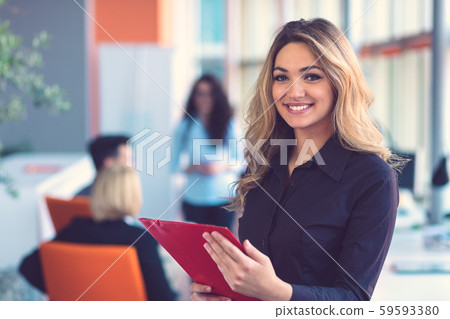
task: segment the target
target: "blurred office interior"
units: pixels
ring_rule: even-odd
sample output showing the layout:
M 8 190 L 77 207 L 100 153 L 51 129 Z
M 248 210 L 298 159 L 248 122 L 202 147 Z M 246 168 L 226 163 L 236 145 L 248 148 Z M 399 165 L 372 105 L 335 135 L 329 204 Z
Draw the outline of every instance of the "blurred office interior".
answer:
M 0 123 L 0 139 L 3 146 L 0 169 L 11 176 L 19 193 L 17 198 L 11 197 L 0 183 L 0 261 L 0 300 L 46 299 L 30 289 L 17 273 L 16 268 L 22 257 L 42 241 L 53 237 L 54 230 L 43 200 L 45 193 L 68 199 L 93 178 L 94 170 L 86 151 L 87 141 L 98 134 L 124 133 L 133 136 L 147 128 L 170 137 L 181 117 L 191 85 L 202 73 L 211 73 L 223 80 L 238 121 L 242 123 L 243 111 L 274 34 L 287 21 L 320 17 L 331 20 L 343 30 L 358 53 L 365 75 L 375 96 L 372 113 L 383 133 L 386 145 L 413 158 L 400 177 L 401 196 L 393 244 L 372 300 L 450 300 L 450 185 L 433 185 L 432 180 L 440 162 L 448 160 L 450 149 L 450 121 L 450 0 L 133 0 L 42 0 L 36 1 L 10 0 L 0 7 L 0 21 L 10 20 L 10 29 L 23 37 L 23 45 L 29 45 L 37 31 L 46 30 L 50 36 L 49 46 L 43 52 L 44 66 L 41 71 L 48 82 L 58 84 L 65 92 L 72 106 L 68 112 L 57 115 L 29 106 L 27 118 L 17 123 Z M 171 177 L 167 165 L 150 174 L 145 170 L 139 172 L 145 193 L 141 217 L 179 220 L 179 204 L 176 200 L 182 189 L 182 182 Z M 177 285 L 181 271 L 168 255 L 164 255 L 170 278 Z M 156 149 L 154 156 L 163 158 L 165 149 Z

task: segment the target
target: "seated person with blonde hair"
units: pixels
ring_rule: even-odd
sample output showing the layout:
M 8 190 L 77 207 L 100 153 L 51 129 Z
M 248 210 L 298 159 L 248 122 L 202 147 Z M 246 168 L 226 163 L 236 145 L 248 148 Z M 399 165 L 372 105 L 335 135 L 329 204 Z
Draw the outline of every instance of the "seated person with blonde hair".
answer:
M 175 296 L 169 285 L 165 275 L 157 249 L 157 243 L 147 231 L 139 227 L 128 224 L 126 218 L 137 217 L 142 205 L 142 193 L 139 178 L 132 168 L 119 165 L 115 165 L 103 169 L 95 179 L 91 200 L 91 208 L 94 219 L 76 218 L 67 227 L 57 234 L 54 240 L 68 242 L 92 244 L 127 245 L 132 245 L 136 248 L 145 283 L 148 300 L 174 300 Z M 40 259 L 39 250 L 36 250 L 24 259 L 20 267 L 20 271 L 30 283 L 42 291 L 46 291 Z

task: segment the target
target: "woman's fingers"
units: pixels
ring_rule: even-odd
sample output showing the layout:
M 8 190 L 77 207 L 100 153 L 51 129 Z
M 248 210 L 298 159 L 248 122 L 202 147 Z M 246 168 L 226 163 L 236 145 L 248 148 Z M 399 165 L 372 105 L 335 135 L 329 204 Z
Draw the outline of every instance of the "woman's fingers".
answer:
M 205 285 L 194 282 L 190 285 L 190 289 L 192 293 L 191 296 L 191 300 L 196 301 L 230 301 L 231 299 L 227 297 L 210 293 L 212 289 L 211 288 L 210 286 Z
M 190 286 L 190 291 L 194 293 L 210 293 L 211 291 L 211 287 L 209 286 L 194 282 Z
M 235 262 L 216 240 L 208 233 L 204 233 L 203 236 L 207 242 L 204 245 L 204 247 L 210 255 L 213 260 L 217 265 L 219 269 L 223 273 L 227 267 L 232 267 Z
M 246 253 L 247 253 L 247 255 L 259 263 L 262 264 L 267 263 L 265 262 L 269 261 L 268 257 L 251 244 L 249 240 L 245 240 L 243 245 Z
M 191 294 L 191 300 L 194 301 L 231 301 L 231 299 L 227 297 L 213 294 L 206 294 L 198 293 L 195 293 Z
M 269 258 L 256 248 L 247 239 L 244 243 L 244 253 L 218 232 L 206 233 L 205 232 L 203 236 L 207 242 L 204 246 L 218 267 L 231 289 L 236 292 L 249 296 L 267 300 L 271 300 L 278 297 L 273 294 L 274 288 L 278 291 L 280 287 L 283 291 L 283 299 L 289 300 L 293 288 L 279 279 L 276 275 Z M 219 300 L 217 299 L 203 299 L 208 297 L 201 294 L 196 296 L 192 296 L 193 300 Z
M 205 232 L 203 237 L 204 237 L 214 250 L 218 254 L 220 258 L 230 265 L 232 261 L 239 263 L 244 262 L 246 257 L 240 249 L 239 249 L 227 239 L 219 233 L 214 231 L 210 234 Z

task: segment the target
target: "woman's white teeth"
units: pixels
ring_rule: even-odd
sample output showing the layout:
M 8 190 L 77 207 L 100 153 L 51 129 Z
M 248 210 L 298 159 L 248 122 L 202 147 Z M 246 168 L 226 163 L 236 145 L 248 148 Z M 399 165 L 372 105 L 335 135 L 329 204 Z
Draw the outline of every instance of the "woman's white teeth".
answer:
M 312 106 L 312 105 L 295 106 L 288 105 L 291 110 L 296 111 L 301 111 L 306 109 Z

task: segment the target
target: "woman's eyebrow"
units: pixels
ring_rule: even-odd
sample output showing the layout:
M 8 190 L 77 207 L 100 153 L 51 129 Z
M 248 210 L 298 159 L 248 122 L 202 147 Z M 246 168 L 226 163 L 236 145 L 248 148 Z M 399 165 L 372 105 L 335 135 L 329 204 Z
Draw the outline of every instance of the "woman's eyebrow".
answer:
M 273 70 L 273 72 L 277 70 L 279 70 L 279 71 L 287 73 L 288 71 L 285 69 L 281 67 L 275 67 Z
M 323 70 L 318 66 L 314 65 L 312 65 L 310 66 L 304 67 L 299 70 L 301 72 L 303 72 L 307 71 L 311 69 L 317 69 L 321 71 Z M 282 71 L 280 72 L 288 73 L 288 70 L 278 66 L 273 69 L 273 72 L 277 70 Z
M 300 69 L 299 71 L 301 72 L 305 72 L 311 69 L 317 69 L 321 71 L 323 70 L 320 67 L 315 65 L 310 65 L 312 66 L 305 67 Z

